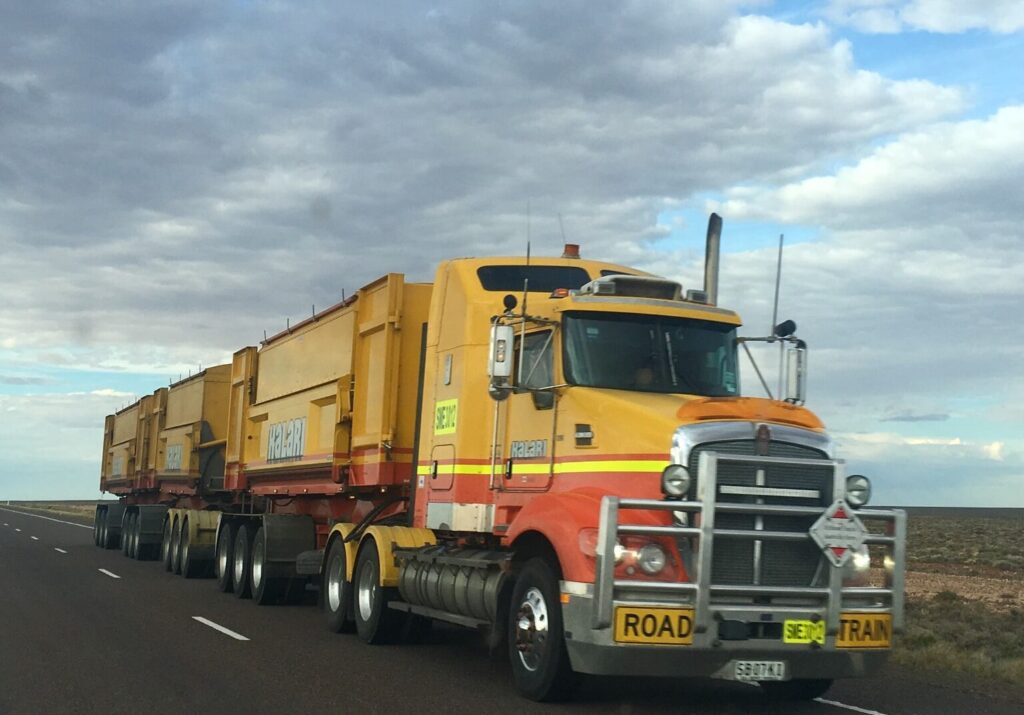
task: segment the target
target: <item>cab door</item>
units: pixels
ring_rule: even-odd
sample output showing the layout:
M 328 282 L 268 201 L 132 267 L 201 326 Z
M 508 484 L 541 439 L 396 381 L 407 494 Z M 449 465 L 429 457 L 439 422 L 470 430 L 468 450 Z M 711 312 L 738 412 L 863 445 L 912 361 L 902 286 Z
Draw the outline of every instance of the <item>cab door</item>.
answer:
M 554 430 L 556 415 L 554 391 L 536 388 L 550 388 L 554 383 L 554 331 L 547 329 L 525 334 L 525 343 L 521 337 L 516 339 L 516 390 L 504 402 L 505 426 L 502 450 L 503 460 L 497 487 L 504 491 L 543 491 L 550 487 L 555 454 Z

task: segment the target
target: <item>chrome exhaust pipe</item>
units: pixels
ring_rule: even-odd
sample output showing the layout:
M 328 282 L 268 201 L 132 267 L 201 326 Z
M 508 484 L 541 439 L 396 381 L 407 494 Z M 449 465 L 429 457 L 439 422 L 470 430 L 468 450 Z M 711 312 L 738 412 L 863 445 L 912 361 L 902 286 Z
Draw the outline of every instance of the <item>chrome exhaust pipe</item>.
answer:
M 720 258 L 720 246 L 722 226 L 722 218 L 716 213 L 712 213 L 709 218 L 706 241 L 704 287 L 704 291 L 707 297 L 707 305 L 717 305 L 718 299 L 719 266 Z

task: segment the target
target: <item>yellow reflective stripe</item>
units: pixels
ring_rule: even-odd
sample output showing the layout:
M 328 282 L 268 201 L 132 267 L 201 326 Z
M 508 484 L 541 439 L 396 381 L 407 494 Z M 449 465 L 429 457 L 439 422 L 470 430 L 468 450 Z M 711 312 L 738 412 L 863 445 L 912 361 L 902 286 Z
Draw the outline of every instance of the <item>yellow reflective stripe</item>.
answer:
M 660 473 L 668 462 L 657 460 L 603 460 L 601 461 L 588 461 L 556 463 L 553 470 L 555 474 L 625 472 Z M 475 475 L 488 475 L 492 472 L 490 465 L 468 464 L 458 464 L 454 465 L 438 465 L 438 474 Z M 551 470 L 549 463 L 530 463 L 516 462 L 514 468 L 515 474 L 545 474 Z M 417 475 L 430 475 L 433 471 L 431 465 L 420 465 L 417 470 Z M 504 460 L 499 460 L 495 466 L 498 473 L 504 472 Z
M 667 461 L 649 460 L 608 460 L 604 461 L 588 461 L 559 463 L 555 465 L 555 473 L 563 473 L 608 472 L 645 472 L 660 473 L 667 465 Z

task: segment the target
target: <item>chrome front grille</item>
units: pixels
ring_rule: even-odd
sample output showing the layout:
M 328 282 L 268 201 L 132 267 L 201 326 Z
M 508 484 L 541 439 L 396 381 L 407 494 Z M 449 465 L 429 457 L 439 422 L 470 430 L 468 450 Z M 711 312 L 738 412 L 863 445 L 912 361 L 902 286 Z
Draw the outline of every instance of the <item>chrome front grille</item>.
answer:
M 713 582 L 725 585 L 803 586 L 821 585 L 827 574 L 822 553 L 812 542 L 756 541 L 745 539 L 721 539 L 715 545 L 712 572 Z M 716 503 L 827 507 L 833 500 L 833 470 L 826 465 L 797 463 L 756 465 L 748 462 L 725 462 L 718 463 Z M 716 528 L 784 532 L 806 532 L 815 521 L 814 516 L 791 516 L 725 513 L 715 513 Z M 688 465 L 691 473 L 702 479 L 698 468 L 701 452 L 754 456 L 756 443 L 752 440 L 731 440 L 700 444 L 690 451 Z M 806 459 L 819 460 L 827 458 L 824 452 L 800 445 L 774 441 L 769 443 L 768 456 L 795 460 Z M 786 490 L 783 496 L 773 494 L 771 490 Z M 741 487 L 736 493 L 729 493 L 729 487 Z

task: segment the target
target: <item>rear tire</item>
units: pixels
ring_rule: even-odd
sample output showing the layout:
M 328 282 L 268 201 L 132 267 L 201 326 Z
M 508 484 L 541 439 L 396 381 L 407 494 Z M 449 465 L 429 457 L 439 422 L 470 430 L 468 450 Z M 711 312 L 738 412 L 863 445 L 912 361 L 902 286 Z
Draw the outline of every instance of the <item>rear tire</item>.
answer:
M 372 539 L 366 539 L 358 554 L 354 578 L 354 620 L 359 637 L 368 644 L 380 644 L 394 642 L 401 631 L 406 614 L 389 608 L 388 603 L 397 597 L 397 588 L 382 587 L 379 582 L 381 572 L 378 553 L 375 543 Z
M 578 684 L 579 676 L 571 668 L 565 641 L 557 571 L 545 558 L 533 558 L 528 561 L 520 573 L 513 588 L 511 606 L 509 610 L 509 653 L 515 685 L 521 695 L 535 701 L 557 701 L 569 698 Z
M 252 543 L 251 534 L 252 524 L 242 524 L 238 526 L 234 542 L 232 572 L 232 580 L 233 592 L 236 597 L 241 599 L 250 597 L 251 593 L 250 588 L 251 548 Z
M 187 579 L 199 578 L 204 576 L 208 565 L 206 561 L 195 559 L 195 549 L 192 547 L 190 531 L 188 528 L 188 522 L 186 521 L 183 527 L 180 541 L 181 545 L 180 550 L 180 566 L 181 574 Z
M 187 519 L 178 518 L 174 523 L 171 534 L 170 551 L 170 569 L 173 574 L 181 574 L 181 548 L 182 528 L 187 529 Z M 186 524 L 183 528 L 183 521 Z
M 140 517 L 137 512 L 131 516 L 128 539 L 128 557 L 135 560 L 139 560 L 140 522 Z
M 347 555 L 343 538 L 339 536 L 332 540 L 327 553 L 322 583 L 323 602 L 329 631 L 336 633 L 353 631 L 355 627 L 353 617 L 353 584 L 347 580 Z
M 118 547 L 119 543 L 114 533 L 116 533 L 109 523 L 109 514 L 106 514 L 103 523 L 101 539 L 101 547 L 104 549 L 113 549 Z
M 105 508 L 102 512 L 97 506 L 94 516 L 93 534 L 94 540 L 94 545 L 99 546 L 101 542 L 101 528 L 103 521 L 103 517 L 105 514 Z
M 125 514 L 125 515 L 122 521 L 122 535 L 120 547 L 123 556 L 129 557 L 131 538 L 132 514 Z
M 172 571 L 171 548 L 172 535 L 173 531 L 172 518 L 169 514 L 164 520 L 163 529 L 163 533 L 161 545 L 161 559 L 165 571 Z
M 795 680 L 774 682 L 768 681 L 759 683 L 764 695 L 770 700 L 780 702 L 793 702 L 813 700 L 825 694 L 834 682 L 830 679 L 793 679 Z
M 276 578 L 269 576 L 269 567 L 267 560 L 266 529 L 260 525 L 255 532 L 252 543 L 252 560 L 250 574 L 252 600 L 259 605 L 267 605 L 279 603 L 288 585 L 288 579 Z
M 223 592 L 230 593 L 233 589 L 232 577 L 233 563 L 233 549 L 235 536 L 237 531 L 232 522 L 222 521 L 221 527 L 218 533 L 217 539 L 215 567 L 218 589 Z

